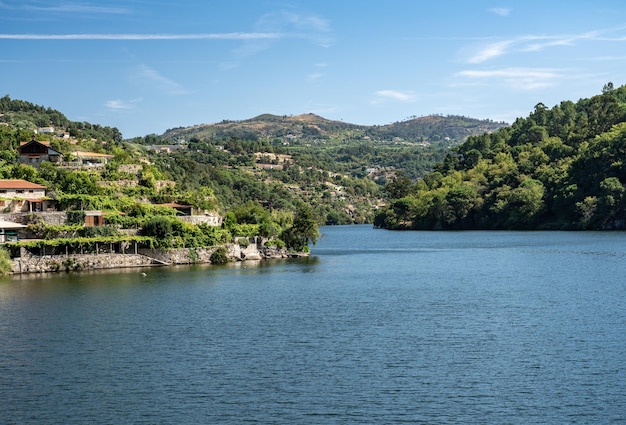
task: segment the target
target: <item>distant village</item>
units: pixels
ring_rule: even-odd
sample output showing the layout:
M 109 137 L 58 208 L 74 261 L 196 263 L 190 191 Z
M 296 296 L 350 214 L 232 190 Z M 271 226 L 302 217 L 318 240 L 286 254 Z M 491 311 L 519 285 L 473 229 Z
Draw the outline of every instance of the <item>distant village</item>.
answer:
M 47 196 L 47 187 L 21 179 L 0 179 L 0 243 L 12 242 L 22 239 L 26 239 L 30 236 L 25 223 L 32 214 L 36 214 L 49 224 L 64 224 L 66 219 L 66 211 L 58 211 L 56 201 L 51 197 Z M 50 147 L 50 143 L 46 141 L 39 141 L 34 139 L 22 142 L 18 149 L 18 162 L 22 164 L 38 167 L 45 162 L 50 162 L 56 164 L 60 167 L 72 169 L 92 169 L 103 168 L 115 156 L 96 152 L 76 151 L 71 152 L 71 161 L 66 161 L 61 153 Z M 201 222 L 216 226 L 221 224 L 221 217 L 204 211 L 195 211 L 191 206 L 172 203 L 162 205 L 176 210 L 183 220 L 197 224 Z M 105 212 L 100 211 L 85 211 L 85 226 L 101 226 L 106 224 Z M 41 128 L 38 133 L 54 132 L 54 128 Z M 134 171 L 138 172 L 141 166 L 134 166 Z

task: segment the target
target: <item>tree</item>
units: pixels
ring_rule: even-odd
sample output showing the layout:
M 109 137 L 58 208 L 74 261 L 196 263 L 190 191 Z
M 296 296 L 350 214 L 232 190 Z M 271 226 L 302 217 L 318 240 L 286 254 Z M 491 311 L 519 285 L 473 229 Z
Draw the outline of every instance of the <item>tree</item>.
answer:
M 284 232 L 281 238 L 285 241 L 287 247 L 291 249 L 307 251 L 309 242 L 315 244 L 319 236 L 319 232 L 317 222 L 315 219 L 312 208 L 308 204 L 303 204 L 296 212 L 292 226 Z
M 444 219 L 447 224 L 452 227 L 458 227 L 467 218 L 475 204 L 475 201 L 478 196 L 476 189 L 471 186 L 470 184 L 464 183 L 452 187 L 445 196 L 446 206 L 444 213 Z
M 164 217 L 155 217 L 150 219 L 143 225 L 139 235 L 153 237 L 160 240 L 166 240 L 170 238 L 173 234 L 173 229 L 171 221 Z
M 390 182 L 385 186 L 385 190 L 390 198 L 395 199 L 406 197 L 410 193 L 411 187 L 411 180 L 407 177 L 399 175 Z

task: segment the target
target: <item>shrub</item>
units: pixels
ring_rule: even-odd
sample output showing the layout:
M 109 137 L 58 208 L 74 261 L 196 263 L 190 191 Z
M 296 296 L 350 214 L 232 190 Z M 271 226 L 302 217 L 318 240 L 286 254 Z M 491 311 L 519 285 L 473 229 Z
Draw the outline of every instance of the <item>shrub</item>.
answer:
M 9 274 L 12 272 L 12 266 L 11 259 L 9 253 L 6 249 L 2 248 L 0 248 L 0 274 L 4 275 Z
M 269 240 L 264 244 L 268 247 L 275 246 L 282 249 L 283 248 L 286 246 L 284 241 L 280 239 L 273 239 Z
M 228 253 L 227 249 L 224 247 L 218 247 L 212 254 L 210 258 L 211 263 L 216 264 L 225 264 L 229 262 Z
M 118 233 L 116 228 L 112 226 L 107 225 L 103 226 L 94 226 L 84 227 L 80 230 L 79 234 L 80 236 L 89 238 L 101 236 L 116 236 Z
M 139 233 L 142 236 L 148 236 L 156 238 L 161 240 L 170 238 L 172 236 L 173 232 L 172 224 L 170 220 L 164 217 L 154 217 L 147 220 L 143 225 Z

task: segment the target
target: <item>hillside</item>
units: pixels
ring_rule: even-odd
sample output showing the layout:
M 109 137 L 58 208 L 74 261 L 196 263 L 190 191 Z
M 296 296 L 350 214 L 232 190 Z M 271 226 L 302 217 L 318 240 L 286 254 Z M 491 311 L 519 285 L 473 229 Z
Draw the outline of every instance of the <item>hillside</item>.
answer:
M 231 121 L 171 129 L 160 136 L 150 135 L 132 142 L 158 150 L 168 143 L 171 148 L 166 157 L 159 158 L 158 165 L 168 161 L 170 169 L 176 169 L 181 186 L 190 187 L 205 185 L 211 187 L 225 207 L 230 207 L 249 200 L 257 201 L 270 208 L 282 208 L 300 199 L 313 206 L 322 223 L 334 224 L 371 222 L 376 211 L 383 203 L 380 189 L 391 177 L 401 174 L 416 179 L 431 171 L 434 164 L 444 158 L 449 149 L 465 140 L 468 136 L 495 131 L 506 124 L 455 116 L 433 116 L 416 118 L 383 126 L 364 126 L 329 120 L 314 114 L 291 116 L 278 116 L 265 114 L 247 120 Z
M 575 102 L 565 100 L 551 109 L 540 103 L 527 118 L 519 119 L 511 126 L 493 133 L 473 136 L 457 147 L 423 179 L 414 183 L 404 178 L 395 179 L 387 185 L 388 206 L 377 214 L 374 225 L 392 229 L 626 229 L 626 86 L 615 89 L 610 82 L 604 87 L 602 94 Z
M 368 141 L 386 143 L 414 143 L 427 144 L 447 141 L 457 145 L 470 136 L 495 131 L 508 125 L 502 122 L 498 123 L 488 120 L 481 120 L 459 116 L 446 116 L 434 115 L 410 119 L 382 126 L 365 126 L 329 120 L 314 114 L 306 114 L 294 116 L 280 116 L 265 114 L 247 120 L 239 121 L 224 121 L 214 124 L 203 124 L 190 127 L 170 129 L 160 136 L 161 141 L 178 142 L 195 138 L 214 141 L 222 139 L 236 138 L 253 141 L 266 140 L 276 143 L 302 144 L 321 143 L 345 143 L 351 141 Z
M 47 142 L 66 159 L 75 158 L 77 150 L 113 155 L 106 167 L 86 170 L 29 170 L 30 178 L 50 187 L 54 193 L 78 197 L 112 197 L 130 204 L 177 203 L 214 211 L 222 216 L 244 205 L 255 204 L 269 211 L 294 213 L 300 204 L 311 206 L 319 224 L 371 223 L 377 210 L 383 205 L 381 187 L 399 173 L 413 179 L 422 177 L 455 146 L 470 136 L 498 130 L 506 124 L 457 116 L 438 116 L 416 117 L 384 126 L 363 126 L 325 119 L 314 114 L 290 116 L 261 115 L 244 121 L 230 121 L 171 129 L 160 136 L 152 135 L 124 141 L 117 129 L 84 122 L 71 122 L 59 111 L 4 96 L 0 101 L 0 157 L 6 165 L 3 176 L 7 178 L 24 175 L 24 167 L 15 168 L 8 165 L 17 160 L 17 146 L 33 137 Z M 116 213 L 130 215 L 124 209 L 106 201 Z

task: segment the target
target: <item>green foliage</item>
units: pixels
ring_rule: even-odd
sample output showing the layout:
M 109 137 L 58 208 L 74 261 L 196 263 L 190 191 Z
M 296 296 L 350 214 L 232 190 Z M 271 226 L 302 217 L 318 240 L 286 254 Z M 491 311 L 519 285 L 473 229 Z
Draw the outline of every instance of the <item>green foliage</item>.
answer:
M 319 236 L 319 232 L 317 222 L 313 214 L 313 210 L 310 206 L 303 204 L 298 209 L 295 215 L 293 223 L 291 227 L 287 229 L 281 234 L 280 239 L 284 241 L 288 249 L 299 251 L 307 251 L 309 243 L 315 244 Z
M 285 248 L 286 245 L 284 241 L 280 239 L 269 239 L 264 245 L 270 247 Z
M 228 263 L 229 262 L 228 253 L 227 249 L 224 247 L 218 247 L 212 254 L 210 258 L 211 263 L 219 265 Z
M 102 236 L 98 237 L 83 237 L 65 238 L 43 239 L 6 243 L 5 247 L 10 253 L 12 257 L 19 256 L 19 252 L 21 248 L 27 249 L 35 255 L 52 255 L 79 254 L 91 252 L 96 252 L 98 246 L 108 246 L 114 244 L 127 244 L 136 243 L 142 247 L 153 248 L 159 246 L 154 239 L 150 237 L 136 236 Z
M 233 236 L 246 237 L 251 237 L 259 235 L 260 226 L 256 224 L 249 224 L 243 223 L 245 224 L 238 224 L 234 225 L 228 229 L 232 234 Z
M 2 248 L 0 248 L 0 274 L 5 275 L 10 274 L 12 271 L 12 267 L 11 258 L 9 253 L 6 249 Z
M 68 210 L 70 211 L 66 211 L 66 223 L 69 225 L 83 225 L 85 222 L 86 214 L 84 210 L 74 211 L 76 210 Z
M 100 237 L 115 236 L 119 234 L 118 230 L 113 226 L 105 225 L 103 226 L 96 226 L 82 227 L 78 233 L 80 236 L 88 238 Z
M 387 183 L 386 191 L 390 196 L 389 205 L 379 212 L 375 219 L 375 226 L 388 228 L 455 229 L 626 229 L 625 187 L 626 181 L 626 87 L 615 88 L 611 85 L 605 86 L 602 94 L 576 103 L 564 102 L 550 109 L 539 103 L 528 118 L 517 120 L 512 126 L 494 133 L 471 137 L 436 167 L 437 172 L 429 174 L 421 181 L 409 184 L 399 179 Z
M 0 101 L 1 121 L 9 125 L 0 127 L 0 173 L 4 178 L 22 178 L 45 185 L 49 197 L 55 199 L 59 210 L 100 210 L 106 213 L 106 222 L 118 229 L 138 229 L 155 217 L 174 217 L 177 211 L 152 204 L 174 202 L 193 206 L 196 210 L 226 214 L 223 233 L 218 236 L 171 220 L 173 234 L 157 242 L 166 246 L 194 246 L 242 234 L 274 238 L 291 233 L 295 212 L 302 203 L 309 205 L 317 223 L 342 224 L 371 222 L 380 203 L 382 185 L 395 175 L 405 176 L 405 183 L 424 175 L 457 144 L 469 135 L 500 128 L 505 124 L 454 116 L 415 117 L 386 126 L 367 127 L 326 120 L 311 114 L 297 117 L 265 115 L 244 121 L 225 121 L 218 124 L 168 130 L 163 136 L 151 135 L 124 141 L 116 129 L 83 122 L 71 122 L 58 112 L 4 96 Z M 114 154 L 114 159 L 103 168 L 71 169 L 48 163 L 36 167 L 15 165 L 16 150 L 20 143 L 33 137 L 32 129 L 45 124 L 70 133 L 71 140 L 50 134 L 38 136 L 66 155 L 75 149 Z M 171 153 L 160 153 L 149 150 L 153 145 L 173 144 Z M 480 161 L 482 153 L 473 153 L 473 162 Z M 74 217 L 69 223 L 83 223 L 83 218 Z M 137 168 L 121 168 L 132 164 L 142 164 Z M 163 180 L 173 181 L 175 185 L 163 184 Z
M 142 227 L 139 233 L 141 236 L 145 236 L 152 237 L 158 240 L 167 240 L 173 236 L 173 228 L 172 221 L 167 218 L 158 216 L 150 219 L 145 222 Z

